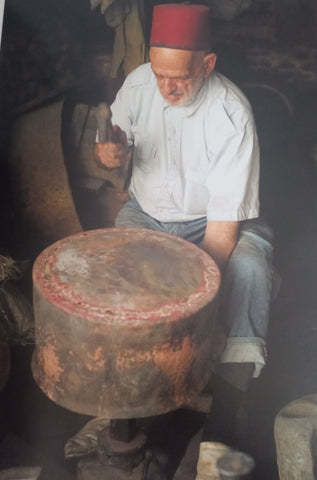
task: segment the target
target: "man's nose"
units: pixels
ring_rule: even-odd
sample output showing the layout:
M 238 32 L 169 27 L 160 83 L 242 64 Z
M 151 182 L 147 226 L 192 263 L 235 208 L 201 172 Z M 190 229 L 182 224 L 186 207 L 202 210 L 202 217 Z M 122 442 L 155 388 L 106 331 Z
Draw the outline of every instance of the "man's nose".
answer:
M 171 92 L 175 90 L 176 88 L 176 83 L 174 79 L 166 78 L 163 81 L 163 87 L 166 92 Z

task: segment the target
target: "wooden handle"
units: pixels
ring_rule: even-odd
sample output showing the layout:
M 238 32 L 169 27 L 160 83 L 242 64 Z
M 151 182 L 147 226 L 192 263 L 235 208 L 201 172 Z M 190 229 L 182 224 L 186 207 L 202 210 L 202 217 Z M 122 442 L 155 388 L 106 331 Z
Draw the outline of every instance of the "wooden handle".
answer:
M 96 111 L 96 115 L 99 137 L 99 141 L 103 143 L 108 142 L 113 142 L 117 141 L 112 125 L 111 120 L 111 115 L 112 117 L 111 111 L 107 103 L 103 102 L 98 105 Z

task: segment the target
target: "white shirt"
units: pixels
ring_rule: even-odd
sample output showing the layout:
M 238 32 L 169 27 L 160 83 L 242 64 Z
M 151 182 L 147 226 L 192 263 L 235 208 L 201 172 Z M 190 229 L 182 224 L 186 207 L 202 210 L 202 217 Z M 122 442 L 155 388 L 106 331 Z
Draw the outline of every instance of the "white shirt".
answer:
M 250 105 L 239 89 L 226 78 L 215 72 L 208 77 L 193 103 L 186 106 L 171 106 L 166 103 L 158 90 L 155 78 L 149 63 L 139 67 L 127 77 L 112 106 L 113 122 L 126 132 L 130 146 L 134 146 L 132 175 L 130 189 L 145 212 L 160 221 L 188 221 L 207 216 L 207 220 L 239 221 L 258 216 L 259 151 L 256 131 Z

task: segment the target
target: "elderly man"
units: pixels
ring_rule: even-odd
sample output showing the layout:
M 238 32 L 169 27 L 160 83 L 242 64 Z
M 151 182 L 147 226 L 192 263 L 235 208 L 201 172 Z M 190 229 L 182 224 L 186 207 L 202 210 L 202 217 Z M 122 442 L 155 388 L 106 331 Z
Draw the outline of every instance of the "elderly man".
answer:
M 259 182 L 259 150 L 255 124 L 249 103 L 239 89 L 226 78 L 215 71 L 216 55 L 210 52 L 209 25 L 209 13 L 206 5 L 166 4 L 154 7 L 150 47 L 150 63 L 140 66 L 127 77 L 111 108 L 118 142 L 114 143 L 95 143 L 95 154 L 106 167 L 127 166 L 132 155 L 132 175 L 129 190 L 131 199 L 119 213 L 116 222 L 117 226 L 149 228 L 177 235 L 200 246 L 216 261 L 222 273 L 221 301 L 219 321 L 227 336 L 226 345 L 221 354 L 214 379 L 214 408 L 205 428 L 206 438 L 229 442 L 233 434 L 226 427 L 234 428 L 234 418 L 252 378 L 258 377 L 265 362 L 267 329 L 274 271 L 272 260 L 272 231 L 259 218 L 258 186 Z

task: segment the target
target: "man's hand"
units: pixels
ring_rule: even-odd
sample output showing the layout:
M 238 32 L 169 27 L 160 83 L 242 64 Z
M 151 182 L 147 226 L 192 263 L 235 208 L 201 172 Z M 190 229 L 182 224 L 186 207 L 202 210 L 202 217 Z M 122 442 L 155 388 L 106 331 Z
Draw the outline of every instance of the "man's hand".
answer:
M 237 242 L 239 222 L 235 221 L 208 221 L 205 234 L 203 247 L 206 252 L 210 254 L 210 255 L 217 264 L 220 270 L 223 271 L 226 265 L 227 261 Z
M 128 146 L 127 137 L 125 133 L 118 126 L 114 126 L 113 129 L 117 142 L 95 143 L 94 150 L 94 154 L 96 159 L 100 161 L 105 167 L 110 168 L 114 168 L 121 167 L 125 171 L 127 171 L 129 162 L 131 158 L 131 149 L 129 152 Z

